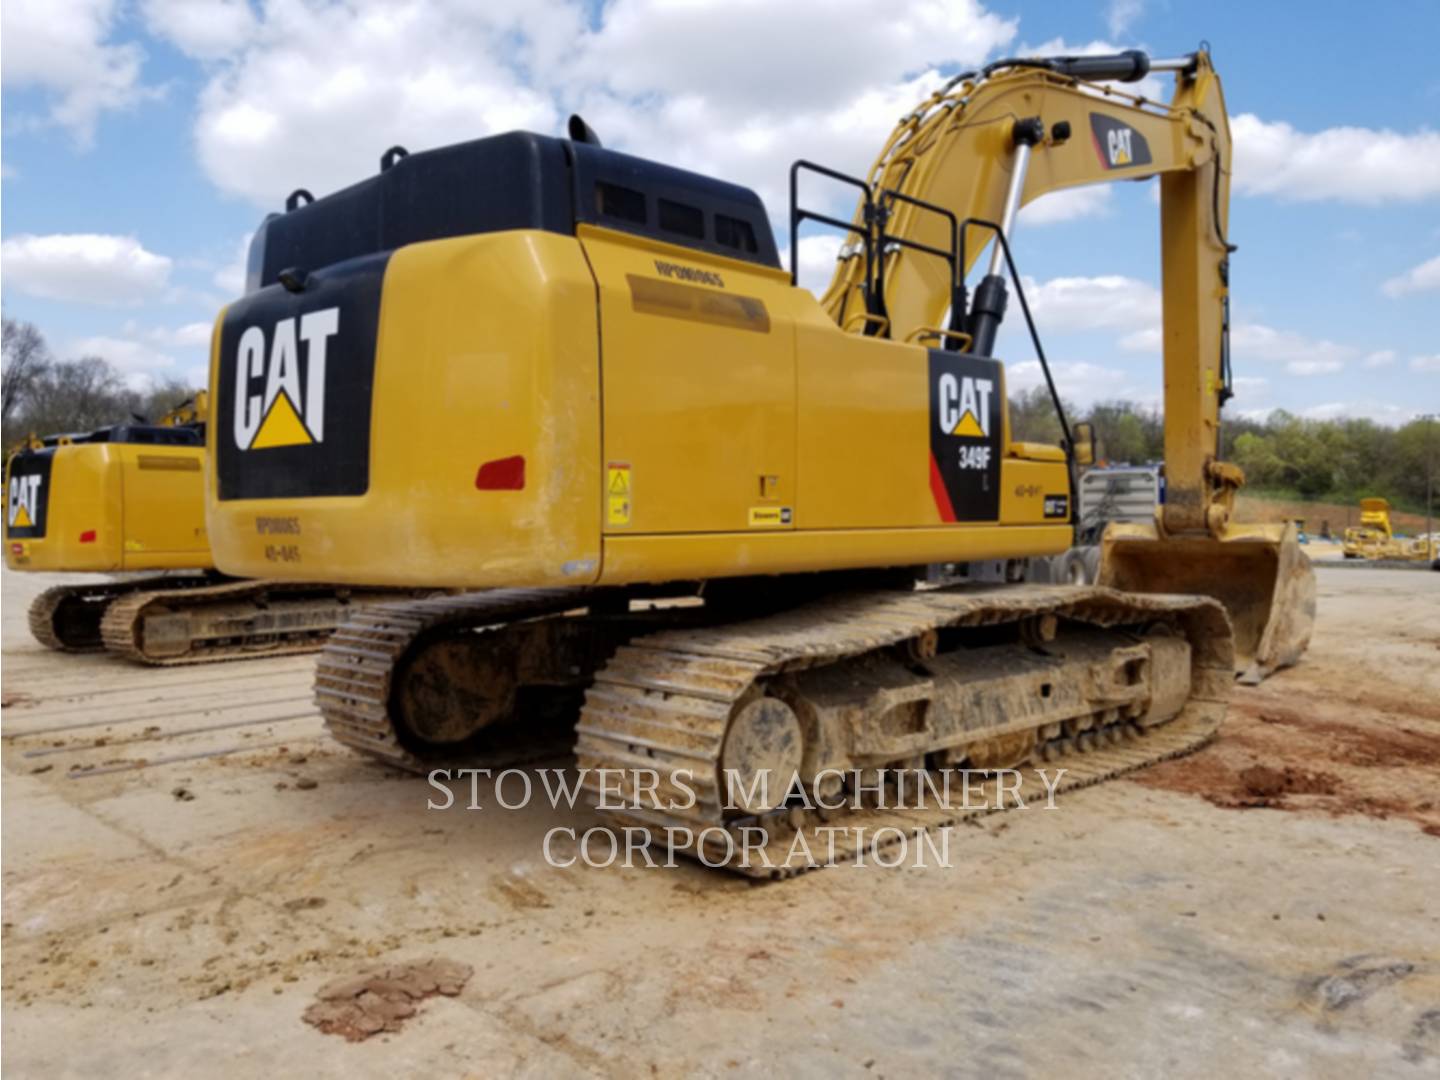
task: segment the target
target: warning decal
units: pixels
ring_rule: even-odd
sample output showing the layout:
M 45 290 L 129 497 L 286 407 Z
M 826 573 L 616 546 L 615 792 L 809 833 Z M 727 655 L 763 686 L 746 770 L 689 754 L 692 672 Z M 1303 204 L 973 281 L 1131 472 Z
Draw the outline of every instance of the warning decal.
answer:
M 998 520 L 1003 386 L 1002 370 L 999 361 L 934 349 L 929 352 L 930 451 L 929 480 L 935 504 L 943 522 Z
M 632 515 L 632 470 L 629 464 L 612 462 L 607 465 L 606 521 L 609 526 L 629 526 Z

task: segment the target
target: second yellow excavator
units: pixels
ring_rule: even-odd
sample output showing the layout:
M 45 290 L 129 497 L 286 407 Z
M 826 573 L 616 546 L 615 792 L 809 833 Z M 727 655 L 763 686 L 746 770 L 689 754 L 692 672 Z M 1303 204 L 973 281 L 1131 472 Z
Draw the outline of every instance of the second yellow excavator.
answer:
M 230 573 L 487 591 L 363 610 L 333 637 L 317 665 L 316 698 L 335 737 L 366 754 L 416 771 L 513 749 L 548 711 L 572 717 L 586 787 L 617 823 L 691 838 L 676 845 L 749 874 L 779 876 L 797 867 L 737 854 L 727 838 L 758 826 L 776 849 L 873 813 L 796 805 L 791 781 L 831 797 L 852 781 L 872 793 L 883 770 L 997 769 L 1064 758 L 1062 788 L 1095 781 L 1201 745 L 1216 730 L 1237 671 L 1253 680 L 1300 656 L 1314 615 L 1314 578 L 1292 531 L 1232 524 L 1239 470 L 1218 460 L 1218 413 L 1230 387 L 1227 347 L 1229 135 L 1219 81 L 1205 52 L 1158 62 L 1132 54 L 1002 61 L 957 77 L 901 121 L 865 180 L 800 161 L 792 170 L 791 260 L 804 222 L 828 223 L 846 236 L 833 284 L 820 302 L 781 267 L 765 208 L 749 190 L 605 149 L 577 117 L 566 140 L 518 132 L 420 153 L 388 150 L 378 175 L 318 200 L 299 190 L 255 234 L 249 292 L 220 315 L 210 369 L 220 419 L 210 427 L 209 521 L 218 564 Z M 1074 542 L 1074 469 L 1094 455 L 1083 427 L 1058 447 L 1016 440 L 1008 419 L 1005 367 L 992 354 L 1010 283 L 1031 322 L 1009 245 L 1019 207 L 1057 188 L 1161 177 L 1167 498 L 1153 526 L 1110 529 L 1099 588 L 1011 585 L 1027 557 L 1061 553 Z M 818 175 L 852 189 L 860 205 L 850 220 L 799 207 L 798 180 Z M 1156 70 L 1175 73 L 1173 101 L 1159 106 L 1112 87 Z M 948 807 L 882 817 L 895 835 L 954 822 L 964 812 Z M 970 296 L 965 276 L 988 245 L 988 270 Z M 840 857 L 889 842 L 846 835 Z M 605 773 L 617 774 L 622 807 L 606 806 Z
M 35 598 L 28 612 L 31 634 L 43 645 L 61 652 L 107 651 L 146 664 L 172 664 L 315 651 L 358 602 L 397 598 L 396 590 L 340 588 L 306 583 L 233 580 L 215 572 L 205 522 L 203 466 L 208 395 L 203 391 L 154 422 L 139 420 L 87 432 L 28 438 L 6 460 L 5 559 L 13 571 L 96 574 L 97 580 L 51 587 Z

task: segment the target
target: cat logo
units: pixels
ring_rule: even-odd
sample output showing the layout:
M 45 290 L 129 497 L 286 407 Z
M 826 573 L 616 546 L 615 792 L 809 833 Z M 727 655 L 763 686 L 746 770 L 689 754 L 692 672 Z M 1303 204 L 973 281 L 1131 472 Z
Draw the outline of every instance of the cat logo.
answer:
M 1109 163 L 1113 166 L 1123 166 L 1131 164 L 1131 137 L 1134 131 L 1130 129 L 1112 129 L 1107 135 Z
M 951 436 L 985 439 L 990 435 L 990 396 L 993 390 L 993 380 L 956 375 L 946 372 L 939 376 L 936 397 L 940 429 Z
M 1143 134 L 1123 122 L 1099 113 L 1091 113 L 1091 123 L 1093 144 L 1103 166 L 1107 169 L 1113 169 L 1152 164 L 1152 159 L 1148 143 Z
M 39 515 L 39 500 L 42 478 L 39 474 L 17 476 L 12 474 L 9 485 L 7 523 L 10 528 L 34 528 Z
M 267 349 L 266 333 L 259 325 L 246 328 L 237 343 L 233 411 L 233 438 L 240 451 L 317 444 L 324 441 L 325 377 L 328 344 L 339 332 L 339 307 L 330 307 L 277 321 Z
M 1003 373 L 999 361 L 936 349 L 929 350 L 929 485 L 941 522 L 998 521 L 1000 490 L 1000 445 L 1003 434 Z

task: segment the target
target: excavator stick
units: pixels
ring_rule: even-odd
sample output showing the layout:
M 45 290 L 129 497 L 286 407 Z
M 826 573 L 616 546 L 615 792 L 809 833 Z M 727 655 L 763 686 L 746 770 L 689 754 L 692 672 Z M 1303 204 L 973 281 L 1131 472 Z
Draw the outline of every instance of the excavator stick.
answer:
M 1131 593 L 1199 595 L 1211 596 L 1223 603 L 1233 627 L 1236 674 L 1240 682 L 1255 686 L 1276 670 L 1297 663 L 1309 643 L 1315 618 L 1316 590 L 1313 567 L 1299 545 L 1296 525 L 1252 524 L 1229 525 L 1220 539 L 1207 536 L 1162 536 L 1155 524 L 1111 523 L 1104 534 L 1098 584 Z

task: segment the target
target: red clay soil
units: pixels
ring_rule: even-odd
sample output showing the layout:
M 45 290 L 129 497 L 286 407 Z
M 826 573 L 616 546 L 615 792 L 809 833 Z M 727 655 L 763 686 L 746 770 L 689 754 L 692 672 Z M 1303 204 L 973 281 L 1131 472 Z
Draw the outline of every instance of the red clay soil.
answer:
M 1429 705 L 1414 701 L 1405 712 L 1383 711 L 1330 697 L 1310 696 L 1290 689 L 1282 706 L 1261 693 L 1238 688 L 1217 741 L 1196 754 L 1144 770 L 1135 781 L 1152 788 L 1200 795 L 1218 807 L 1238 809 L 1264 808 L 1336 816 L 1356 814 L 1384 819 L 1394 816 L 1415 822 L 1427 835 L 1440 837 L 1440 792 L 1435 781 L 1440 761 L 1440 728 Z
M 471 965 L 440 959 L 426 961 L 382 967 L 330 982 L 317 992 L 318 1000 L 305 1011 L 302 1019 L 324 1033 L 340 1035 L 348 1041 L 357 1042 L 383 1032 L 395 1032 L 418 1011 L 421 1002 L 434 995 L 457 996 L 473 973 Z

